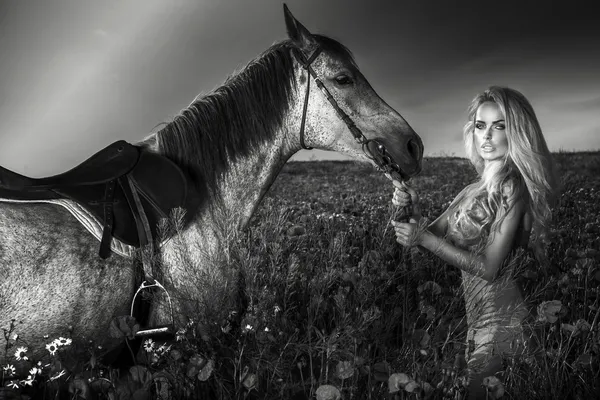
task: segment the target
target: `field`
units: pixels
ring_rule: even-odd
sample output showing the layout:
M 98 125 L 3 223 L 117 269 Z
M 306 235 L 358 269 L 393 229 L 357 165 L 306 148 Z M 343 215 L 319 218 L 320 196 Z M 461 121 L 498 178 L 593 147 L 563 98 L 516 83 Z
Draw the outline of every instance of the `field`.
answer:
M 90 349 L 83 361 L 69 364 L 69 346 L 58 344 L 51 366 L 34 372 L 30 382 L 12 380 L 6 366 L 1 372 L 6 385 L 16 386 L 0 390 L 0 399 L 27 396 L 52 398 L 60 387 L 67 398 L 99 399 L 108 398 L 187 398 L 242 399 L 336 399 L 451 398 L 460 392 L 466 329 L 459 271 L 430 255 L 405 251 L 395 242 L 390 220 L 397 211 L 391 206 L 392 183 L 370 166 L 348 162 L 288 162 L 258 210 L 248 230 L 239 236 L 236 248 L 227 249 L 226 257 L 232 270 L 241 271 L 245 312 L 237 312 L 225 296 L 214 298 L 212 318 L 193 318 L 186 329 L 178 332 L 177 341 L 164 345 L 159 340 L 144 343 L 145 354 L 133 367 L 119 371 L 104 365 L 101 349 Z M 549 245 L 547 265 L 530 264 L 523 268 L 522 279 L 534 311 L 532 327 L 542 346 L 541 352 L 518 359 L 505 359 L 504 386 L 490 386 L 489 398 L 566 399 L 600 398 L 600 263 L 600 153 L 555 153 L 563 185 L 560 205 L 554 210 L 555 221 Z M 426 158 L 422 173 L 411 181 L 420 195 L 424 216 L 434 220 L 462 188 L 477 177 L 465 158 Z M 16 346 L 5 349 L 3 366 L 25 361 L 15 359 Z M 131 333 L 131 325 L 114 325 L 110 334 Z M 12 335 L 7 326 L 4 335 Z

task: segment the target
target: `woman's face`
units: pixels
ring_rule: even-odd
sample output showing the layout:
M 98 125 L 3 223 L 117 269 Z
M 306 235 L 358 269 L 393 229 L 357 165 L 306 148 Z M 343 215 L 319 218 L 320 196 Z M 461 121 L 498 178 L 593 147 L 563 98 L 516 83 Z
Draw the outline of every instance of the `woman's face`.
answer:
M 504 158 L 508 151 L 508 142 L 506 134 L 506 129 L 505 118 L 497 104 L 493 102 L 485 102 L 479 106 L 476 112 L 474 128 L 474 145 L 476 146 L 478 153 L 484 160 L 486 164 L 491 161 L 500 160 Z

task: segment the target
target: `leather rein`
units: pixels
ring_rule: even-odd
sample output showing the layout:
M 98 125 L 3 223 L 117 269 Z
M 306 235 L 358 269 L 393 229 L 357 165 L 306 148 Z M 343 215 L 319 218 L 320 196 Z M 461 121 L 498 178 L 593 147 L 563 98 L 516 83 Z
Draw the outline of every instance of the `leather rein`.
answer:
M 318 77 L 311 65 L 322 51 L 320 46 L 307 58 L 300 49 L 294 48 L 294 54 L 304 69 L 308 71 L 309 75 L 307 79 L 307 84 L 300 130 L 300 143 L 303 149 L 311 150 L 311 147 L 306 146 L 304 138 L 305 125 L 310 89 L 311 75 L 317 86 L 325 96 L 336 112 L 338 116 L 347 126 L 354 138 L 362 147 L 363 153 L 376 164 L 378 170 L 390 175 L 393 178 L 400 181 L 408 180 L 408 178 L 402 171 L 398 164 L 396 163 L 383 144 L 376 140 L 367 139 L 351 118 L 340 107 L 329 91 Z

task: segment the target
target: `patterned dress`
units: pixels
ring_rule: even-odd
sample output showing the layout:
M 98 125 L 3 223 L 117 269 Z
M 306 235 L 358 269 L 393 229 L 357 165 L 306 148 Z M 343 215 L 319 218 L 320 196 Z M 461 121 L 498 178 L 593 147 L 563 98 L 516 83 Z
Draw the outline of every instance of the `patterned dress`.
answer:
M 522 265 L 527 253 L 517 247 L 511 253 L 502 267 L 496 279 L 492 283 L 462 270 L 462 287 L 464 295 L 468 327 L 466 357 L 468 367 L 476 380 L 478 375 L 483 374 L 480 378 L 491 375 L 502 365 L 501 358 L 514 356 L 522 352 L 525 341 L 524 321 L 530 314 L 522 291 L 516 278 L 518 268 Z M 456 247 L 476 253 L 482 252 L 488 236 L 484 229 L 483 235 L 472 239 L 464 239 L 479 231 L 478 226 L 466 226 L 463 222 L 460 227 L 457 221 L 458 212 L 454 209 L 449 215 L 446 239 Z M 481 221 L 483 210 L 477 208 L 477 202 L 468 213 L 474 220 Z

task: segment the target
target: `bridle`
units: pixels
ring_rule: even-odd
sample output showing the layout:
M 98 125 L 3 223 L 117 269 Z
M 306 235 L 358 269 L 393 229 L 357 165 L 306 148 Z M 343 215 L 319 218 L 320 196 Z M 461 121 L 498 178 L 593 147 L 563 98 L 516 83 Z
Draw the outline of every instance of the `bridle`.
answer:
M 402 181 L 410 179 L 404 174 L 399 166 L 393 159 L 383 144 L 374 139 L 367 139 L 351 118 L 341 109 L 329 91 L 318 77 L 313 69 L 311 65 L 323 50 L 320 46 L 307 58 L 299 48 L 294 48 L 294 54 L 304 69 L 308 71 L 309 75 L 307 79 L 307 84 L 300 130 L 300 143 L 303 149 L 311 150 L 311 147 L 306 146 L 304 139 L 305 124 L 309 97 L 311 76 L 320 90 L 325 96 L 336 112 L 339 118 L 345 123 L 357 142 L 361 144 L 363 153 L 376 164 L 378 170 L 390 175 L 392 178 Z

